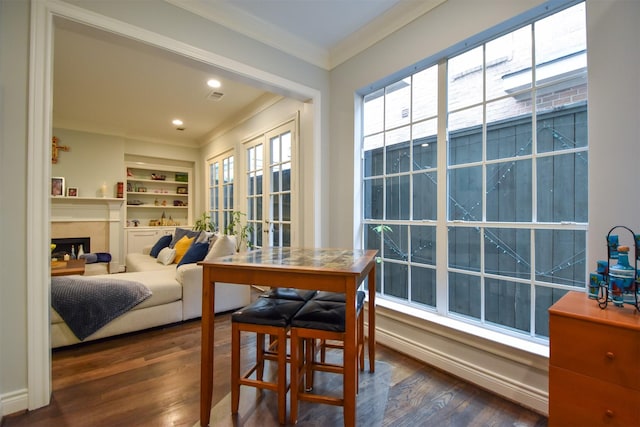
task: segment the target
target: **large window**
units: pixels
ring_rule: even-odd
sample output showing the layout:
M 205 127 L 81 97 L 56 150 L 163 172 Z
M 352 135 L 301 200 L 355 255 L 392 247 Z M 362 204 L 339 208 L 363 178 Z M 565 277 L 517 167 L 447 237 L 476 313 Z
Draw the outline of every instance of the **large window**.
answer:
M 375 286 L 382 297 L 540 342 L 548 338 L 548 307 L 570 289 L 584 289 L 586 281 L 587 177 L 588 152 L 585 7 L 583 2 L 490 39 L 477 46 L 442 59 L 427 68 L 363 96 L 363 232 L 365 248 L 379 249 L 381 273 Z

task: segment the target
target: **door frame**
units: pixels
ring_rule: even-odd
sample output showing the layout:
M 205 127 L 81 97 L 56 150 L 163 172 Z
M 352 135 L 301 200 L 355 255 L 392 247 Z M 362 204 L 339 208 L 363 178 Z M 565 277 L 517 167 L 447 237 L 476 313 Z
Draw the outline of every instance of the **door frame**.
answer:
M 319 90 L 234 60 L 128 23 L 57 0 L 31 0 L 29 92 L 28 116 L 27 159 L 26 259 L 27 323 L 27 375 L 26 408 L 32 410 L 49 404 L 52 390 L 50 332 L 50 266 L 49 261 L 50 213 L 49 181 L 51 174 L 51 141 L 52 133 L 53 81 L 52 77 L 54 18 L 74 21 L 164 49 L 170 52 L 227 70 L 243 78 L 305 102 L 312 108 L 313 129 L 309 134 L 312 141 L 312 155 L 321 160 L 321 94 Z M 313 188 L 318 189 L 320 181 L 320 165 L 314 162 Z M 315 205 L 310 216 L 320 218 L 321 206 Z M 316 241 L 320 235 L 318 227 L 313 229 L 313 237 Z

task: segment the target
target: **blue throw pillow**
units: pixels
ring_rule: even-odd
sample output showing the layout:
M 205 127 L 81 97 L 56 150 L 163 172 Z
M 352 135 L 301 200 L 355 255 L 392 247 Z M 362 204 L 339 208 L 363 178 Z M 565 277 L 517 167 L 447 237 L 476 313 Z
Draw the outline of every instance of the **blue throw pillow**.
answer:
M 155 243 L 150 252 L 150 256 L 154 257 L 152 258 L 157 258 L 157 257 L 159 253 L 163 248 L 168 247 L 172 239 L 172 235 L 164 235 Z
M 203 260 L 208 252 L 209 248 L 209 244 L 206 242 L 198 243 L 196 242 L 191 245 L 183 257 L 178 264 L 176 268 L 180 266 L 180 265 L 198 262 Z
M 195 237 L 193 241 L 197 241 L 199 236 L 201 232 L 199 231 L 192 230 L 181 228 L 176 228 L 172 239 L 169 245 L 170 248 L 174 248 L 176 244 L 181 238 L 185 236 L 189 238 Z

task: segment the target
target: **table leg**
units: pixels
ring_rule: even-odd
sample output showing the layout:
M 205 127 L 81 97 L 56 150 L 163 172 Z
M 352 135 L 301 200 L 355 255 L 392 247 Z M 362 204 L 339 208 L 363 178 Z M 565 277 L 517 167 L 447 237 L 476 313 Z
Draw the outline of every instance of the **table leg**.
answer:
M 357 340 L 356 297 L 355 292 L 356 284 L 353 282 L 352 287 L 348 287 L 351 291 L 346 292 L 345 329 L 344 358 L 344 422 L 345 426 L 355 426 L 356 418 L 357 366 Z
M 376 285 L 376 265 L 374 259 L 373 266 L 368 275 L 368 288 L 369 292 L 368 305 L 368 348 L 370 372 L 375 372 L 375 345 L 376 347 L 375 332 L 376 328 L 375 323 L 375 307 Z
M 214 349 L 214 318 L 215 296 L 215 285 L 210 276 L 209 268 L 203 267 L 202 313 L 201 328 L 202 332 L 201 345 L 201 377 L 200 381 L 201 385 L 200 402 L 200 424 L 202 427 L 209 426 L 211 406 L 213 390 L 213 371 Z

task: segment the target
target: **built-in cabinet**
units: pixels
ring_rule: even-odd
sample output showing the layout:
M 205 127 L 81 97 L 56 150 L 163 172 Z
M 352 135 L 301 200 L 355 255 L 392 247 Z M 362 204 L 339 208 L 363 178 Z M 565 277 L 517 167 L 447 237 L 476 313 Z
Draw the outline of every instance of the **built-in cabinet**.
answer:
M 192 200 L 192 169 L 174 166 L 166 166 L 131 162 L 125 164 L 126 168 L 125 190 L 126 200 L 126 208 L 125 219 L 127 229 L 134 227 L 152 227 L 156 226 L 169 227 L 181 226 L 186 227 L 190 226 L 192 216 L 191 212 Z
M 631 306 L 619 307 L 611 305 L 604 310 L 599 308 L 596 300 L 589 299 L 585 293 L 569 292 L 549 309 L 550 336 L 549 385 L 549 426 L 640 426 L 640 420 L 640 318 L 640 314 Z
M 173 233 L 176 227 L 190 228 L 192 220 L 193 169 L 187 167 L 132 161 L 125 163 L 126 174 L 123 191 L 126 202 L 124 210 L 125 224 L 125 253 L 140 253 L 146 247 L 152 245 L 163 235 Z
M 175 227 L 141 227 L 137 228 L 131 228 L 126 230 L 126 236 L 127 252 L 136 253 L 143 253 L 143 248 L 154 245 L 158 240 L 158 239 L 164 235 L 171 235 L 174 233 Z

